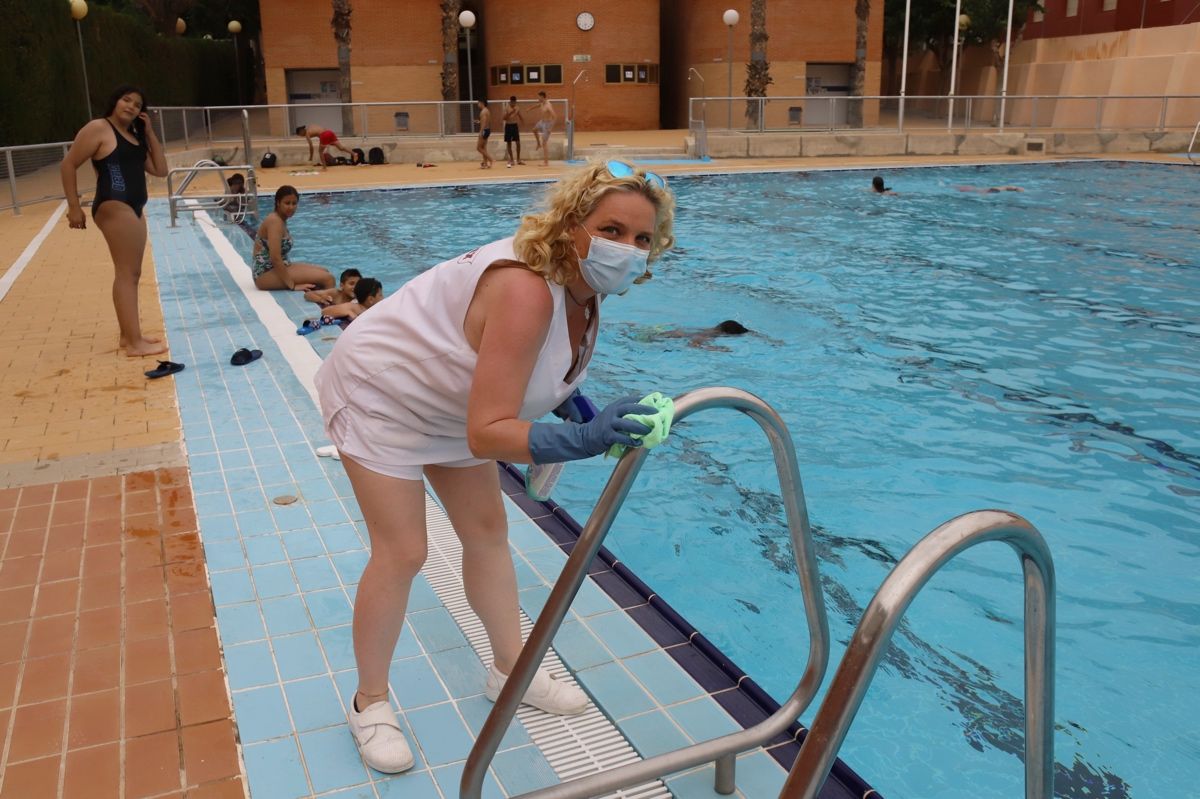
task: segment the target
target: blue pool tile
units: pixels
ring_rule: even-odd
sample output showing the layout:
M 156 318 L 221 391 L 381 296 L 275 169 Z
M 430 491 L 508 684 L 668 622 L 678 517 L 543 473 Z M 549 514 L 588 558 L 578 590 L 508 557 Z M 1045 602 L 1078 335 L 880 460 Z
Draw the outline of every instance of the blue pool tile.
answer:
M 266 446 L 254 449 L 250 451 L 251 460 L 256 468 L 260 469 L 269 468 L 276 468 L 284 466 L 286 463 L 282 453 L 276 444 L 273 441 L 270 446 Z
M 658 651 L 626 659 L 625 666 L 662 706 L 675 704 L 707 694 L 666 652 Z
M 546 582 L 551 584 L 556 581 L 566 562 L 566 555 L 557 546 L 532 550 L 523 554 L 535 570 L 543 577 Z
M 289 558 L 296 560 L 325 554 L 324 545 L 316 531 L 311 529 L 286 532 L 280 536 Z
M 291 420 L 283 421 L 276 418 L 273 422 L 273 432 L 278 442 L 282 445 L 286 445 L 294 443 L 302 443 L 307 441 L 303 431 L 295 424 Z
M 270 424 L 264 415 L 260 412 L 253 410 L 243 409 L 239 409 L 238 414 L 238 420 L 243 430 L 246 431 L 248 444 L 250 443 L 250 436 L 269 431 Z
M 375 783 L 380 799 L 441 799 L 433 778 L 430 771 L 424 770 L 386 777 L 378 776 Z M 452 794 L 446 794 L 447 797 L 458 797 L 457 790 Z
M 230 605 L 249 601 L 255 599 L 249 572 L 246 568 L 239 569 L 212 573 L 210 577 L 214 602 L 217 606 Z
M 441 607 L 441 602 L 423 575 L 418 575 L 413 581 L 411 586 L 407 611 L 413 613 L 434 608 Z
M 216 608 L 216 617 L 222 643 L 227 646 L 233 644 L 262 639 L 266 636 L 258 605 L 254 603 L 247 603 L 238 605 L 220 606 Z
M 275 665 L 269 645 L 263 640 L 252 643 L 225 646 L 224 652 L 230 689 L 234 691 L 277 682 L 277 677 Z
M 389 666 L 389 681 L 396 695 L 398 703 L 406 710 L 447 701 L 448 697 L 427 657 L 420 656 L 401 660 L 394 660 Z
M 291 505 L 273 505 L 271 509 L 278 530 L 283 531 L 300 529 L 309 527 L 313 524 L 302 501 Z
M 637 654 L 659 650 L 658 646 L 622 609 L 588 618 L 584 621 L 607 648 L 620 658 L 630 657 Z
M 312 448 L 307 443 L 291 443 L 279 446 L 284 458 L 293 466 L 305 461 L 315 461 L 317 456 Z
M 306 593 L 340 586 L 338 576 L 328 558 L 324 557 L 315 557 L 292 561 L 293 568 L 301 591 Z
M 519 602 L 522 609 L 532 620 L 536 621 L 549 597 L 550 591 L 549 587 L 543 585 L 521 590 L 519 593 Z
M 347 626 L 329 628 L 318 631 L 318 636 L 331 669 L 337 671 L 355 668 L 355 661 L 353 651 L 351 627 Z
M 376 794 L 372 783 L 364 783 L 364 784 L 330 793 L 323 794 L 320 799 L 376 799 Z
M 431 770 L 443 797 L 458 797 L 464 763 L 454 763 Z M 505 799 L 506 794 L 502 790 L 496 780 L 493 772 L 490 768 L 485 774 L 481 795 L 483 799 Z M 379 783 L 380 795 L 386 799 L 403 799 L 400 794 L 384 793 L 382 783 Z
M 225 492 L 227 489 L 225 482 L 224 475 L 219 471 L 215 471 L 204 473 L 193 473 L 192 478 L 193 493 L 197 495 L 218 492 Z M 209 456 L 216 462 L 216 456 Z
M 233 469 L 224 469 L 224 475 L 227 485 L 231 487 L 240 488 L 256 485 L 258 481 L 253 469 L 246 467 Z
M 334 460 L 329 466 L 313 461 L 305 461 L 289 465 L 291 472 L 296 480 L 306 484 L 311 481 L 324 481 L 328 473 L 326 469 L 342 468 Z M 308 499 L 316 499 L 309 495 Z M 330 497 L 334 496 L 331 491 Z
M 206 518 L 232 514 L 232 508 L 227 495 L 223 493 L 211 493 L 207 494 L 198 494 L 194 496 L 196 512 L 203 522 Z
M 685 747 L 693 742 L 688 738 L 664 711 L 654 711 L 625 719 L 620 722 L 620 728 L 642 756 L 646 758 Z
M 491 765 L 499 781 L 509 795 L 531 791 L 557 784 L 560 780 L 539 750 L 534 745 L 497 753 Z
M 268 632 L 271 636 L 284 635 L 311 629 L 312 626 L 304 603 L 300 596 L 289 596 L 262 601 L 262 611 Z
M 220 448 L 219 456 L 224 470 L 229 470 L 245 468 L 252 465 L 249 451 L 240 447 L 244 447 L 244 440 L 239 436 L 235 438 L 231 436 L 218 436 L 217 441 Z M 226 443 L 237 443 L 239 448 L 227 448 Z
M 266 510 L 267 502 L 260 487 L 256 486 L 246 487 L 230 487 L 229 496 L 235 513 L 245 513 Z
M 189 458 L 189 467 L 196 471 L 204 472 L 219 470 L 219 460 L 216 456 L 215 443 L 211 435 L 193 437 L 189 436 L 186 441 Z M 198 464 L 204 468 L 197 468 L 196 458 L 206 458 Z
M 314 732 L 302 733 L 298 736 L 308 769 L 314 793 L 320 793 L 361 784 L 368 781 L 368 775 L 351 737 L 345 729 L 338 727 Z
M 292 726 L 279 684 L 264 687 L 232 692 L 233 702 L 240 737 L 243 743 L 251 743 L 292 734 Z
M 606 713 L 617 720 L 654 709 L 656 705 L 651 698 L 622 667 L 619 663 L 609 663 L 575 673 L 577 678 L 595 698 L 596 703 L 605 709 Z
M 539 573 L 534 570 L 523 558 L 514 558 L 514 565 L 518 590 L 544 585 L 545 582 Z
M 620 608 L 591 578 L 584 580 L 570 608 L 581 617 L 589 617 L 611 612 Z
M 466 722 L 472 734 L 477 737 L 482 729 L 484 723 L 494 706 L 483 694 L 458 700 L 456 704 L 459 712 Z M 501 741 L 500 750 L 529 745 L 532 742 L 523 724 L 515 718 L 506 731 Z
M 307 501 L 314 502 L 333 499 L 336 495 L 330 483 L 324 477 L 323 472 L 320 476 L 313 480 L 304 482 L 303 487 L 303 498 Z
M 319 527 L 319 534 L 328 552 L 333 553 L 364 549 L 364 542 L 360 539 L 357 528 L 352 524 L 347 522 L 342 524 L 331 524 Z M 320 522 L 314 513 L 314 518 L 320 526 Z M 337 503 L 340 509 L 340 503 Z
M 284 688 L 297 730 L 301 732 L 346 724 L 346 713 L 334 684 L 329 676 L 323 675 L 315 678 L 286 683 Z
M 283 464 L 273 466 L 263 466 L 256 469 L 257 478 L 266 492 L 269 500 L 281 494 L 297 494 L 297 487 L 290 471 Z
M 257 744 L 246 745 L 243 750 L 250 791 L 255 799 L 300 799 L 311 795 L 295 738 L 288 738 Z
M 336 500 L 316 501 L 310 501 L 308 507 L 309 514 L 317 525 L 335 525 L 348 522 L 349 518 L 341 502 Z
M 563 660 L 575 671 L 581 670 L 612 661 L 613 656 L 587 627 L 577 620 L 565 620 L 561 626 L 553 641 L 553 646 Z
M 713 699 L 705 697 L 697 700 L 669 707 L 667 711 L 690 738 L 696 742 L 705 741 L 742 729 Z
M 450 613 L 445 608 L 436 608 L 431 610 L 408 614 L 408 620 L 426 652 L 435 652 L 462 647 L 468 643 Z
M 246 567 L 246 557 L 240 542 L 236 539 L 216 540 L 205 540 L 204 545 L 205 558 L 210 572 L 216 572 Z
M 291 595 L 297 593 L 296 583 L 288 563 L 277 563 L 260 566 L 254 566 L 251 570 L 256 590 L 260 599 Z
M 341 580 L 344 585 L 353 585 L 359 581 L 369 559 L 369 553 L 361 549 L 353 551 L 334 554 L 330 558 Z
M 238 535 L 238 530 L 232 515 L 208 517 L 201 520 L 201 526 L 202 538 L 205 542 L 212 541 L 236 539 Z
M 348 624 L 352 621 L 352 606 L 340 588 L 303 594 L 304 600 L 314 624 L 318 628 L 333 627 Z
M 756 751 L 743 754 L 737 758 L 736 766 L 737 786 L 746 797 L 779 796 L 788 773 L 774 758 L 762 751 Z
M 236 517 L 237 525 L 240 533 L 244 538 L 255 537 L 275 533 L 277 528 L 274 518 L 270 510 L 263 510 L 238 513 Z
M 427 762 L 431 765 L 435 766 L 465 759 L 473 743 L 472 736 L 452 703 L 448 703 L 410 710 L 406 709 L 405 715 Z
M 259 431 L 257 432 L 247 433 L 245 437 L 248 449 L 254 450 L 263 447 L 274 447 L 276 443 L 274 436 L 270 431 Z
M 426 654 L 423 650 L 414 633 L 410 625 L 406 624 L 403 628 L 395 650 L 393 654 L 393 660 L 401 660 Z
M 711 763 L 692 771 L 679 776 L 666 778 L 666 783 L 672 794 L 679 799 L 728 799 L 714 790 L 715 768 Z
M 315 634 L 310 632 L 271 639 L 281 677 L 285 681 L 321 674 L 327 671 L 324 659 Z
M 244 542 L 246 558 L 252 566 L 257 566 L 274 563 L 278 563 L 286 559 L 281 539 L 274 535 L 262 535 L 250 538 Z
M 486 678 L 486 671 L 478 656 L 469 646 L 430 654 L 430 660 L 453 698 L 460 698 L 482 694 Z

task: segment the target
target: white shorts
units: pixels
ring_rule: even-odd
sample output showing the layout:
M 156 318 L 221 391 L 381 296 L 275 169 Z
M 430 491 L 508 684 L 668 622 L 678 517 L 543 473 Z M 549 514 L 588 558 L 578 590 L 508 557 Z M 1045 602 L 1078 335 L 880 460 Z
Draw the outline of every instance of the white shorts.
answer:
M 346 434 L 353 429 L 365 429 L 356 417 L 356 410 L 350 406 L 337 411 L 327 424 L 327 432 L 331 440 L 344 457 L 348 457 L 371 471 L 393 478 L 418 481 L 423 479 L 425 465 L 433 465 L 451 468 L 466 468 L 494 462 L 490 459 L 472 458 L 448 462 L 425 464 L 403 464 L 387 463 L 363 454 L 350 441 L 351 437 Z

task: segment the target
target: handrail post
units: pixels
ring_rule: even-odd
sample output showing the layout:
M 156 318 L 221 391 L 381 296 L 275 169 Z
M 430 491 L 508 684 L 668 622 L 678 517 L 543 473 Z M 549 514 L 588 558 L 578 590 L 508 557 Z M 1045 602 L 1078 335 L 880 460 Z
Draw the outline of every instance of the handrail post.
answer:
M 780 794 L 780 799 L 812 799 L 822 786 L 905 611 L 931 577 L 958 554 L 985 541 L 1002 541 L 1010 545 L 1019 557 L 1024 579 L 1025 705 L 1025 770 L 1027 799 L 1053 799 L 1054 762 L 1053 758 L 1055 634 L 1055 575 L 1049 548 L 1040 533 L 1027 520 L 1006 511 L 987 510 L 964 514 L 939 526 L 914 546 L 889 574 L 864 612 Z
M 181 112 L 183 132 L 185 143 L 185 149 L 190 149 L 190 141 L 187 120 L 187 110 L 183 109 Z
M 1102 123 L 1104 103 L 1104 98 L 1098 95 L 1097 100 L 1096 131 L 1102 130 Z
M 14 215 L 21 215 L 17 194 L 17 189 L 14 165 L 11 149 L 5 149 L 6 162 L 10 192 L 12 199 Z
M 1031 102 L 1031 114 L 1030 129 L 1033 130 L 1037 128 L 1037 115 L 1038 95 L 1033 95 Z
M 1164 95 L 1162 98 L 1161 103 L 1159 125 L 1159 130 L 1165 130 L 1166 126 L 1166 121 L 1168 100 L 1168 96 Z
M 722 795 L 732 795 L 736 790 L 736 757 L 734 753 L 728 753 L 717 758 L 715 765 L 714 791 Z

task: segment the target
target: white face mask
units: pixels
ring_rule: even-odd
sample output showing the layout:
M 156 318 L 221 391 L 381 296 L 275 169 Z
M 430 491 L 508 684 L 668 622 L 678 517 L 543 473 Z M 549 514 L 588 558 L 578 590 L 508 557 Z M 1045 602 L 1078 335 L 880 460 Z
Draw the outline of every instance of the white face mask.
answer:
M 636 278 L 646 271 L 649 252 L 636 247 L 607 239 L 594 237 L 589 234 L 591 241 L 588 256 L 580 260 L 581 273 L 586 283 L 599 294 L 609 295 L 618 294 L 628 289 Z

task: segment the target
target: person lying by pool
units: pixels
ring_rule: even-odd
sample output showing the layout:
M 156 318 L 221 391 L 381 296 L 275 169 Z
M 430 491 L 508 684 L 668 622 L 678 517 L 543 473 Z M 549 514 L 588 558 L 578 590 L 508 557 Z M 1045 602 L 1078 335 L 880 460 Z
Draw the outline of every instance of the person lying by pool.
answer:
M 299 199 L 298 191 L 291 185 L 283 185 L 276 191 L 274 209 L 261 223 L 256 233 L 251 265 L 255 286 L 262 290 L 295 290 L 328 289 L 334 286 L 334 276 L 323 267 L 306 263 L 293 263 L 287 259 L 294 244 L 286 223 L 296 212 Z
M 306 291 L 303 299 L 317 304 L 323 307 L 352 302 L 355 298 L 354 288 L 362 277 L 361 272 L 353 267 L 343 271 L 339 277 L 339 285 L 332 288 Z
M 616 444 L 639 446 L 631 434 L 646 435 L 652 428 L 624 416 L 657 413 L 634 398 L 617 399 L 587 422 L 535 422 L 558 408 L 564 413 L 585 378 L 597 337 L 603 297 L 622 294 L 673 242 L 674 200 L 662 177 L 614 159 L 573 170 L 549 189 L 545 210 L 523 216 L 515 236 L 486 244 L 428 269 L 364 314 L 341 335 L 316 375 L 315 382 L 328 436 L 339 453 L 367 527 L 371 552 L 355 593 L 352 633 L 359 682 L 348 706 L 349 728 L 365 764 L 389 774 L 410 769 L 415 761 L 389 700 L 389 669 L 404 622 L 409 592 L 427 556 L 425 481 L 437 495 L 462 543 L 462 573 L 466 596 L 486 632 L 494 660 L 485 666 L 484 696 L 495 702 L 522 648 L 517 582 L 508 541 L 507 515 L 495 460 L 537 464 L 558 463 L 594 457 Z M 589 698 L 578 688 L 538 670 L 521 701 L 558 716 L 585 712 Z
M 1018 186 L 1007 185 L 1003 186 L 996 186 L 984 188 L 964 185 L 960 185 L 955 187 L 957 191 L 964 192 L 993 193 L 1008 192 L 1024 192 L 1024 189 Z
M 885 185 L 884 177 L 876 175 L 872 179 L 872 191 L 877 194 L 893 195 L 897 194 L 891 188 Z
M 363 278 L 356 281 L 353 292 L 353 297 L 350 301 L 328 306 L 323 311 L 323 315 L 335 319 L 345 319 L 347 324 L 355 319 L 363 312 L 383 299 L 383 290 L 381 282 L 374 278 Z

